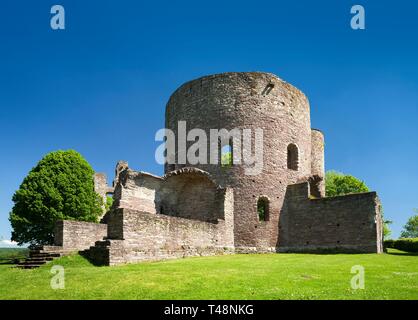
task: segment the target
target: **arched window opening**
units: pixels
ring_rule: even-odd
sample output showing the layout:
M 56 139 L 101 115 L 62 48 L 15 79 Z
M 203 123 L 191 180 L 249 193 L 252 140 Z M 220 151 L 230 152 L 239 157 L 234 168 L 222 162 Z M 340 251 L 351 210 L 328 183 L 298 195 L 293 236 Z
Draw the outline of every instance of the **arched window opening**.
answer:
M 287 150 L 287 163 L 288 169 L 294 170 L 297 171 L 299 166 L 299 152 L 298 147 L 294 144 L 289 144 Z
M 232 139 L 231 139 L 228 144 L 221 147 L 221 166 L 224 167 L 228 167 L 232 166 L 233 162 L 233 152 Z
M 257 202 L 257 210 L 259 218 L 259 221 L 268 221 L 269 219 L 269 201 L 268 199 L 264 197 L 260 197 Z

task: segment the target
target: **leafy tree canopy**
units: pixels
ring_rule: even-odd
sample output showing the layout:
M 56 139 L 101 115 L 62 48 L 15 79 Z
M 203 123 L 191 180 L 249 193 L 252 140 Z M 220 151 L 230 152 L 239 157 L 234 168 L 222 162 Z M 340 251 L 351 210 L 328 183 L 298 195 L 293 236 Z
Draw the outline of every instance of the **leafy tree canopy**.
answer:
M 35 244 L 50 244 L 53 240 L 53 229 L 56 221 L 64 219 L 96 222 L 102 211 L 102 201 L 100 197 L 94 190 L 94 171 L 87 161 L 75 150 L 52 152 L 46 155 L 29 173 L 13 196 L 14 206 L 9 218 L 13 229 L 12 239 L 20 244 L 26 243 Z
M 403 228 L 403 230 L 401 233 L 401 237 L 404 238 L 418 238 L 418 215 L 411 216 Z M 416 209 L 415 208 L 415 212 L 418 213 L 418 210 Z
M 369 189 L 366 184 L 362 181 L 351 175 L 347 175 L 334 171 L 328 171 L 326 174 L 326 181 L 325 179 L 326 187 L 326 195 L 331 197 L 356 193 L 369 192 Z

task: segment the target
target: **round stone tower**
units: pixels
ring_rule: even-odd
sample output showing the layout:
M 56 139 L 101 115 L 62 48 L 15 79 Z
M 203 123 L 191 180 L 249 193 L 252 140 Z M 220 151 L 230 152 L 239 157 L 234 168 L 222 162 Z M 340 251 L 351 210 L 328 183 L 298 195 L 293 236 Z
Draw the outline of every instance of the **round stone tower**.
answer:
M 264 250 L 277 247 L 278 235 L 280 231 L 279 220 L 285 197 L 287 185 L 302 181 L 306 181 L 314 174 L 323 178 L 323 137 L 321 132 L 311 130 L 309 101 L 301 91 L 270 73 L 255 72 L 227 73 L 203 77 L 186 83 L 176 90 L 170 98 L 166 110 L 166 128 L 170 129 L 179 137 L 178 121 L 186 121 L 187 131 L 197 128 L 204 130 L 209 141 L 210 129 L 241 129 L 251 129 L 253 154 L 256 146 L 254 144 L 255 130 L 263 129 L 262 156 L 263 161 L 261 173 L 254 175 L 246 174 L 245 164 L 234 164 L 230 166 L 223 166 L 219 164 L 201 164 L 193 165 L 187 162 L 184 164 L 166 165 L 166 172 L 186 166 L 196 167 L 210 173 L 215 182 L 222 186 L 228 186 L 234 188 L 234 224 L 235 244 L 236 248 Z M 260 215 L 260 207 L 263 207 L 264 215 Z M 209 142 L 207 162 L 209 162 Z M 187 142 L 188 147 L 195 142 Z

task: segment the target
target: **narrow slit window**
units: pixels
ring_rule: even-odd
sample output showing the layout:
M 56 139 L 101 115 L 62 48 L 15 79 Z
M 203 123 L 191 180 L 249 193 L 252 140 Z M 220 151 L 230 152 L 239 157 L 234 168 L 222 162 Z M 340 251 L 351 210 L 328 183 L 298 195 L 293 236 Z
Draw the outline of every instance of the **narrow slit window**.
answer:
M 264 197 L 260 197 L 257 202 L 257 209 L 259 220 L 260 221 L 268 221 L 269 219 L 269 201 L 268 199 Z
M 231 142 L 227 145 L 222 146 L 221 151 L 221 166 L 224 167 L 228 167 L 232 166 L 233 162 L 233 152 L 232 154 L 233 149 L 232 145 L 232 141 L 229 141 Z
M 298 147 L 294 144 L 289 144 L 287 150 L 287 163 L 288 169 L 297 171 L 299 168 L 299 152 Z

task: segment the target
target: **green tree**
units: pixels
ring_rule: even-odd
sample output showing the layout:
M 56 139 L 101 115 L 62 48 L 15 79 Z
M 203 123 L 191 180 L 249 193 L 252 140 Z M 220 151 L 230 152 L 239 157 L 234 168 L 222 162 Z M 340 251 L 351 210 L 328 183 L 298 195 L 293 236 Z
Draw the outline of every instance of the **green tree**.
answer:
M 369 189 L 366 184 L 362 181 L 351 175 L 347 175 L 334 171 L 327 171 L 325 180 L 326 186 L 326 195 L 331 197 L 335 196 L 351 194 L 356 193 L 369 192 Z
M 415 216 L 410 217 L 407 222 L 403 228 L 403 230 L 401 233 L 401 237 L 404 238 L 418 238 L 418 215 L 413 215 Z M 418 213 L 418 209 L 414 209 L 415 212 Z
M 100 197 L 94 190 L 94 171 L 86 160 L 75 150 L 50 152 L 34 167 L 23 181 L 19 189 L 15 193 L 13 197 L 14 206 L 9 218 L 13 229 L 12 234 L 12 239 L 20 244 L 26 243 L 35 244 L 50 244 L 53 240 L 53 229 L 56 221 L 64 219 L 97 222 L 98 218 L 102 212 L 102 201 Z
M 110 210 L 113 204 L 113 197 L 109 196 L 106 196 L 105 210 L 108 211 Z
M 342 173 L 335 171 L 327 171 L 325 180 L 326 188 L 326 195 L 331 197 L 357 193 L 369 192 L 370 191 L 367 185 L 362 181 L 355 177 L 351 175 L 346 175 Z M 385 220 L 383 218 L 383 232 L 384 238 L 388 238 L 391 233 L 389 226 L 393 221 Z M 383 208 L 382 210 L 382 219 L 383 217 Z

